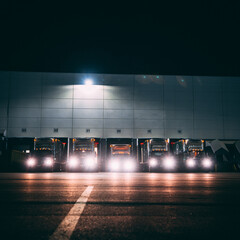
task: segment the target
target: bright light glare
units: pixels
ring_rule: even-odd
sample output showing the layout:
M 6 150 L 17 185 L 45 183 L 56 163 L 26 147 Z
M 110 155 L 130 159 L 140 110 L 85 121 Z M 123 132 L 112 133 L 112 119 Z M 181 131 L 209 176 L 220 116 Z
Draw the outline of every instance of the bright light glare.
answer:
M 35 159 L 31 158 L 30 157 L 27 161 L 27 165 L 30 167 L 33 167 L 36 163 Z
M 44 165 L 47 166 L 51 166 L 53 164 L 53 160 L 50 158 L 46 158 L 44 162 Z
M 175 160 L 171 157 L 169 157 L 165 159 L 164 163 L 164 167 L 168 169 L 170 169 L 174 168 L 176 163 L 175 164 Z
M 87 158 L 85 161 L 85 165 L 87 168 L 91 168 L 95 167 L 95 163 L 94 159 L 91 158 Z
M 70 162 L 68 163 L 70 167 L 76 167 L 78 162 L 76 158 L 72 158 L 68 161 Z
M 124 170 L 127 171 L 133 171 L 135 167 L 134 163 L 131 161 L 126 161 L 124 165 Z
M 149 163 L 151 167 L 155 167 L 157 164 L 157 160 L 155 159 L 150 159 Z
M 204 158 L 202 163 L 205 168 L 210 168 L 212 166 L 212 162 L 209 158 L 205 158 L 205 160 Z
M 110 162 L 109 166 L 111 171 L 118 171 L 120 169 L 120 165 L 119 162 L 115 161 L 111 161 L 113 162 Z
M 85 80 L 85 85 L 92 85 L 93 84 L 93 80 L 89 78 L 88 78 L 86 79 Z
M 191 158 L 187 159 L 186 164 L 186 165 L 191 168 L 195 166 L 196 165 L 196 161 L 194 159 Z

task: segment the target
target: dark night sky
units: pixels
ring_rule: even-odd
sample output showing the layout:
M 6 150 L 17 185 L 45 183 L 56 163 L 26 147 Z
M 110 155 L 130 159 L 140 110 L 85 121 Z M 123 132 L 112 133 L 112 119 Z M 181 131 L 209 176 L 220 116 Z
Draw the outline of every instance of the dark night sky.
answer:
M 1 9 L 1 15 L 0 70 L 75 72 L 124 73 L 159 74 L 214 75 L 240 75 L 240 37 L 239 33 L 240 25 L 240 4 L 227 2 L 226 3 L 205 1 L 198 5 L 194 0 L 192 4 L 183 5 L 183 1 L 174 2 L 169 0 L 167 5 L 153 5 L 146 1 L 146 5 L 134 4 L 113 1 L 115 5 L 96 5 L 95 1 L 83 5 L 81 0 L 75 5 L 66 0 L 64 5 L 59 2 L 45 4 L 41 1 L 30 1 L 26 4 L 21 1 L 8 1 Z

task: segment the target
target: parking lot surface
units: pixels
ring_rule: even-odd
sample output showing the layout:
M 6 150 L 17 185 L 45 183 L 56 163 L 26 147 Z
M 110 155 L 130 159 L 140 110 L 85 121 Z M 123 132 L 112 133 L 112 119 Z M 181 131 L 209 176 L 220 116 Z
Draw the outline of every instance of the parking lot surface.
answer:
M 1 239 L 114 239 L 240 239 L 240 173 L 235 173 L 0 173 L 0 195 Z

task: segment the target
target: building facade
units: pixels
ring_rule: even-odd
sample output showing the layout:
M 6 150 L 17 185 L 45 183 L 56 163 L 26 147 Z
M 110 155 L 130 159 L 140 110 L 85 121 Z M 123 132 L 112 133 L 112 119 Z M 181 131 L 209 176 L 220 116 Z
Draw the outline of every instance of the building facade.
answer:
M 63 137 L 70 138 L 74 137 L 117 138 L 168 138 L 217 139 L 235 140 L 240 138 L 240 77 L 221 77 L 146 75 L 122 75 L 100 74 L 53 73 L 35 72 L 16 72 L 0 71 L 0 132 L 8 138 L 17 137 Z

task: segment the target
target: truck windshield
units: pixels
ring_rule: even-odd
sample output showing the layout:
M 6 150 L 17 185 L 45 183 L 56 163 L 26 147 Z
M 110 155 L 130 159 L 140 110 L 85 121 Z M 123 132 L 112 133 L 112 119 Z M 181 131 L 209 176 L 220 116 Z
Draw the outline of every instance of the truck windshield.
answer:
M 111 147 L 111 151 L 112 155 L 130 155 L 130 145 L 114 145 Z
M 203 150 L 203 145 L 201 140 L 189 140 L 187 144 L 188 148 L 190 151 L 193 150 Z
M 53 145 L 52 141 L 43 141 L 39 140 L 41 141 L 37 141 L 35 145 L 35 150 L 38 151 L 48 151 L 53 150 Z
M 153 141 L 151 144 L 151 151 L 153 152 L 166 151 L 167 149 L 167 144 L 164 140 L 162 141 Z
M 33 157 L 34 155 L 41 156 L 45 156 L 53 154 L 54 153 L 50 150 L 34 150 L 33 153 Z

